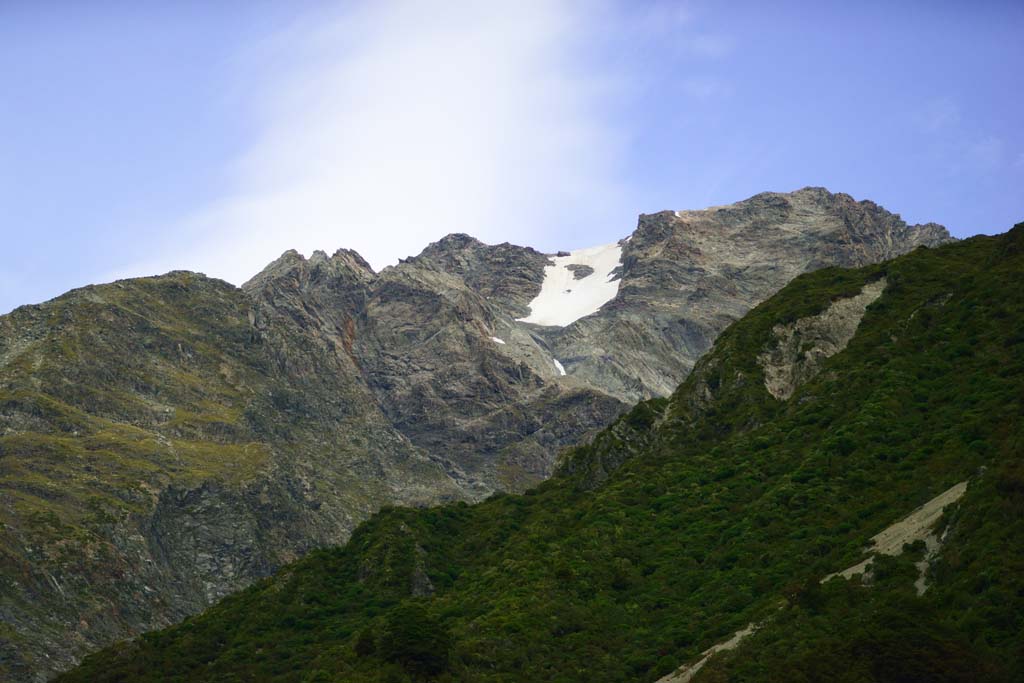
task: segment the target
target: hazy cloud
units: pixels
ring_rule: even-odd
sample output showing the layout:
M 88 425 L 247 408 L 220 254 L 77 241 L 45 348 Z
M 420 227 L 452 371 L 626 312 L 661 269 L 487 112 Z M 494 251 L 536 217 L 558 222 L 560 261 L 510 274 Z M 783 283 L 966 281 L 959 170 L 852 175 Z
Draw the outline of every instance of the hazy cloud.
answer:
M 1007 152 L 1004 140 L 968 124 L 961 107 L 954 99 L 944 95 L 925 102 L 915 114 L 914 119 L 938 158 L 942 159 L 946 172 L 953 175 L 982 172 L 987 173 L 1004 165 L 1007 160 Z
M 667 32 L 677 32 L 689 26 L 693 19 L 693 14 L 688 4 L 677 0 L 656 1 L 645 5 L 637 3 L 633 8 L 630 23 L 633 30 L 646 35 L 654 35 Z
M 621 220 L 624 235 L 637 208 L 626 209 L 615 172 L 621 136 L 603 118 L 616 84 L 584 71 L 576 56 L 595 30 L 582 3 L 520 2 L 498 6 L 471 2 L 430 2 L 375 3 L 356 13 L 315 17 L 276 36 L 244 60 L 246 68 L 268 62 L 266 78 L 258 82 L 250 116 L 260 134 L 245 154 L 232 165 L 229 193 L 171 228 L 186 253 L 169 253 L 116 276 L 187 266 L 239 284 L 285 250 L 355 248 L 378 268 L 412 253 L 445 234 L 462 230 L 489 241 L 514 240 L 545 247 L 547 234 L 572 222 L 598 232 Z

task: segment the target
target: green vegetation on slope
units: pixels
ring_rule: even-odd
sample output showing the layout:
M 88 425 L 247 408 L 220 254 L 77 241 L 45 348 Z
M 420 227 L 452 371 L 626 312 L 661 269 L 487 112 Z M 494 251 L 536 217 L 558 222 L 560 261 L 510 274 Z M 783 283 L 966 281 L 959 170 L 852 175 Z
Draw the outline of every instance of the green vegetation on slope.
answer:
M 815 581 L 794 587 L 790 604 L 733 653 L 715 659 L 693 680 L 702 683 L 784 680 L 800 683 L 804 681 L 834 681 L 841 683 L 1024 681 L 1024 543 L 1024 462 L 1020 461 L 1024 444 L 1019 440 L 972 483 L 964 501 L 943 520 L 946 533 L 945 548 L 931 572 L 929 588 L 921 598 L 913 585 L 919 574 L 913 563 L 923 551 L 918 545 L 899 557 L 875 560 L 870 582 L 832 580 L 821 586 Z
M 15 529 L 36 513 L 88 533 L 153 505 L 146 483 L 164 479 L 193 485 L 211 478 L 233 483 L 248 478 L 268 461 L 268 453 L 247 428 L 237 407 L 248 399 L 244 381 L 256 377 L 259 370 L 229 360 L 234 356 L 245 357 L 252 338 L 244 299 L 233 294 L 231 286 L 187 273 L 174 274 L 79 290 L 43 306 L 23 307 L 0 322 L 0 459 L 0 495 L 8 504 L 2 520 Z
M 1008 499 L 1019 500 L 1024 384 L 1024 225 L 1009 233 L 916 252 L 888 263 L 853 271 L 827 269 L 800 278 L 729 329 L 670 400 L 642 403 L 590 443 L 568 454 L 559 477 L 522 496 L 496 496 L 475 507 L 459 504 L 424 510 L 388 508 L 361 526 L 345 547 L 320 551 L 173 628 L 94 654 L 61 681 L 397 681 L 422 680 L 511 681 L 653 681 L 750 622 L 766 619 L 828 642 L 821 649 L 804 649 L 806 680 L 828 680 L 827 658 L 836 651 L 860 666 L 861 680 L 911 680 L 891 673 L 895 633 L 914 636 L 903 652 L 920 652 L 941 671 L 1015 675 L 1005 664 L 1017 656 L 1024 595 L 1004 574 L 1019 566 L 1020 543 L 1010 526 L 987 521 Z M 924 501 L 964 478 L 974 481 L 962 505 L 963 516 L 932 576 L 936 586 L 921 601 L 906 592 L 909 556 L 883 564 L 877 593 L 836 581 L 815 590 L 817 578 L 857 562 L 868 538 Z M 883 275 L 889 284 L 881 298 L 869 307 L 855 338 L 786 402 L 767 394 L 757 356 L 772 340 L 772 327 L 817 313 Z M 816 633 L 815 616 L 831 622 L 858 613 L 856 643 Z M 737 663 L 736 673 L 757 681 L 788 668 L 784 653 L 772 660 Z M 865 652 L 881 642 L 890 648 L 867 663 Z M 728 675 L 712 667 L 705 676 Z

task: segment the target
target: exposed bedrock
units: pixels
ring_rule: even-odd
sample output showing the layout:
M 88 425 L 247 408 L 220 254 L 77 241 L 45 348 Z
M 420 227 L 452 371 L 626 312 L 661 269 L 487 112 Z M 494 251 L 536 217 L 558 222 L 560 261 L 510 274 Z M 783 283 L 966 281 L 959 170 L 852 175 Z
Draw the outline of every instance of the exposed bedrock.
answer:
M 777 325 L 772 329 L 776 344 L 758 357 L 765 376 L 765 387 L 771 395 L 780 400 L 788 400 L 800 385 L 817 375 L 826 359 L 843 350 L 853 337 L 869 305 L 882 295 L 887 281 L 883 278 L 865 286 L 857 296 L 837 300 L 820 314 L 800 319 L 788 325 Z

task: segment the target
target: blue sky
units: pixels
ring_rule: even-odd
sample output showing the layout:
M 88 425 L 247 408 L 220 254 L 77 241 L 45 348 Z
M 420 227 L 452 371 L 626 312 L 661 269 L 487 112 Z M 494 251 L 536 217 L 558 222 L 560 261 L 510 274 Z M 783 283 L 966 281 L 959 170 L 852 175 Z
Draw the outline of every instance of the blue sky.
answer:
M 468 232 L 488 242 L 512 241 L 550 251 L 610 242 L 631 232 L 638 213 L 730 203 L 762 191 L 821 185 L 879 203 L 911 222 L 937 221 L 959 236 L 1003 231 L 1024 218 L 1024 4 L 1017 2 L 908 2 L 812 3 L 548 1 L 490 2 L 156 2 L 0 0 L 0 313 L 88 283 L 188 268 L 240 283 L 287 248 L 361 251 L 378 269 L 451 232 Z

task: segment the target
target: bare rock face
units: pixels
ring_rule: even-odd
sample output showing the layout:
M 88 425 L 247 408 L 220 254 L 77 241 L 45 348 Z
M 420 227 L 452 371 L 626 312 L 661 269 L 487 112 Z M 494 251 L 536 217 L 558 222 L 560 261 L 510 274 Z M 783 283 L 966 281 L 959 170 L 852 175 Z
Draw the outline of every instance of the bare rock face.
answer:
M 764 372 L 766 389 L 776 399 L 787 400 L 792 396 L 797 387 L 817 375 L 826 359 L 842 351 L 853 337 L 869 305 L 880 297 L 887 283 L 883 278 L 865 286 L 858 295 L 834 301 L 826 310 L 819 314 L 800 319 L 788 325 L 778 325 L 772 330 L 777 344 L 759 356 L 759 362 Z
M 0 679 L 42 680 L 99 646 L 180 620 L 316 547 L 345 541 L 355 526 L 383 504 L 426 505 L 448 500 L 477 500 L 496 490 L 520 490 L 549 477 L 559 451 L 589 437 L 638 399 L 669 394 L 723 329 L 798 274 L 827 265 L 862 265 L 950 239 L 939 225 L 909 226 L 874 204 L 810 188 L 789 194 L 766 193 L 727 207 L 641 216 L 636 230 L 612 250 L 622 258 L 610 274 L 569 260 L 568 288 L 586 288 L 598 278 L 612 277 L 618 285 L 600 307 L 562 327 L 523 323 L 549 272 L 553 256 L 509 244 L 490 246 L 465 235 L 450 235 L 411 258 L 377 273 L 352 250 L 304 257 L 289 251 L 240 288 L 184 271 L 76 290 L 43 305 L 22 307 L 0 320 Z M 793 383 L 812 366 L 798 363 L 785 381 Z

